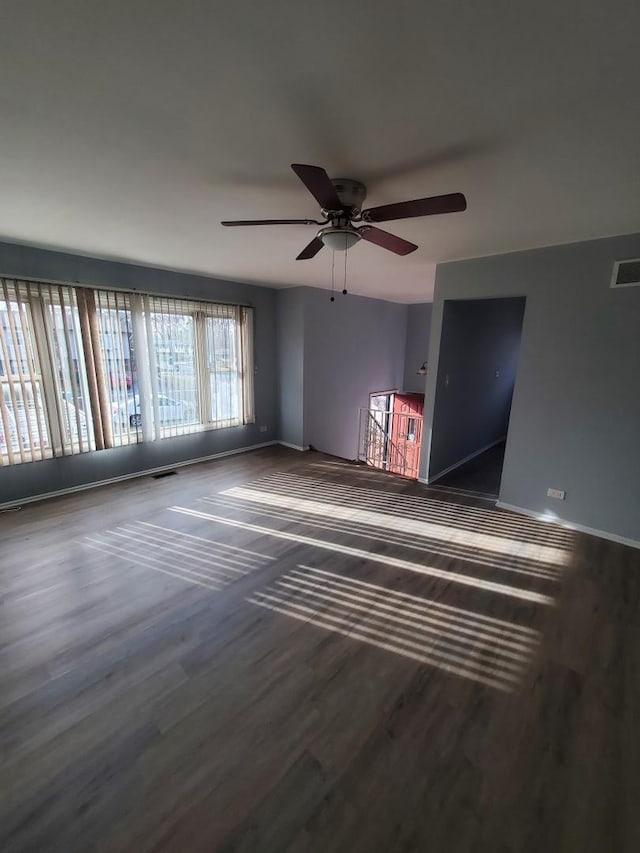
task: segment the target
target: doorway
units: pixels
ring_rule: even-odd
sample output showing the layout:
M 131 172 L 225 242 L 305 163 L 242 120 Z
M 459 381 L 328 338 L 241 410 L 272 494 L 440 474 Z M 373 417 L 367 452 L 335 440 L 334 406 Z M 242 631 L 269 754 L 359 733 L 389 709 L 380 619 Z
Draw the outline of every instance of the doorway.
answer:
M 422 436 L 424 401 L 424 394 L 389 392 L 370 393 L 369 408 L 360 410 L 359 442 L 359 460 L 371 466 L 412 479 L 418 478 Z
M 525 297 L 446 301 L 443 307 L 443 319 L 434 404 L 428 481 L 442 487 L 471 492 L 497 499 L 499 492 L 520 348 L 525 307 Z

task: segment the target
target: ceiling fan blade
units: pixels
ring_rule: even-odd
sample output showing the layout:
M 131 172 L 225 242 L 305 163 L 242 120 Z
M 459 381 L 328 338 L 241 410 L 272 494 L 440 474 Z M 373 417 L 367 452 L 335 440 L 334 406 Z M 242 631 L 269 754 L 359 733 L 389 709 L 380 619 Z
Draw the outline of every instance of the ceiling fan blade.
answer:
M 323 241 L 319 237 L 315 237 L 302 251 L 297 257 L 296 260 L 301 260 L 313 258 L 324 246 Z
M 290 225 L 299 224 L 308 225 L 312 224 L 321 225 L 326 223 L 310 219 L 275 219 L 273 220 L 250 220 L 228 221 L 222 221 L 220 225 L 227 226 L 251 226 L 274 225 Z
M 362 219 L 366 222 L 383 222 L 401 219 L 456 212 L 465 210 L 467 205 L 465 196 L 461 193 L 449 194 L 380 206 L 368 209 L 362 212 Z
M 334 211 L 342 210 L 343 206 L 329 177 L 324 169 L 316 166 L 300 164 L 292 164 L 291 167 L 314 197 L 323 210 Z
M 416 250 L 418 246 L 397 236 L 385 231 L 369 225 L 365 225 L 357 229 L 362 238 L 381 247 L 400 255 L 406 255 Z

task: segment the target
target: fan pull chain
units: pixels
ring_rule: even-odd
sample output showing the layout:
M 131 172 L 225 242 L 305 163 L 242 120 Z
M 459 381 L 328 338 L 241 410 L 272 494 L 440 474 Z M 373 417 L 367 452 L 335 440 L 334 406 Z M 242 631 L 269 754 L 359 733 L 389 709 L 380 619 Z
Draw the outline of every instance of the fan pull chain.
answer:
M 347 289 L 346 285 L 347 281 L 347 260 L 348 252 L 345 244 L 344 262 L 344 278 L 342 294 L 347 296 Z M 346 237 L 345 239 L 345 243 L 346 245 Z
M 330 302 L 335 302 L 335 297 L 334 293 L 335 287 L 335 250 L 332 250 L 332 282 Z

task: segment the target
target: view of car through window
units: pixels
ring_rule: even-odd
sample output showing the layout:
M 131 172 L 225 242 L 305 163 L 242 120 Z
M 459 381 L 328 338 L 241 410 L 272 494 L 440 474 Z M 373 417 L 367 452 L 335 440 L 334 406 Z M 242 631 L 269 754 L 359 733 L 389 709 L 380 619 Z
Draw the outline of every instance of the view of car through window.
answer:
M 196 408 L 192 403 L 170 398 L 164 395 L 158 395 L 158 413 L 161 424 L 194 424 L 198 422 L 197 412 Z M 134 394 L 128 397 L 125 404 L 119 401 L 112 402 L 112 417 L 115 423 L 123 429 L 128 427 L 137 428 L 142 425 L 141 403 L 138 395 Z M 150 404 L 153 408 L 153 398 Z

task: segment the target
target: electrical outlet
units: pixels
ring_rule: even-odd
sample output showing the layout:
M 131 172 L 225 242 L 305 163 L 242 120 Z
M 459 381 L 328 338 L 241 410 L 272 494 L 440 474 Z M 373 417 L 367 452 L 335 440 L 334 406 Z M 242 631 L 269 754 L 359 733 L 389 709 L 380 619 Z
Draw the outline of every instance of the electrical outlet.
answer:
M 268 426 L 264 425 L 262 425 L 259 427 L 259 431 L 262 433 L 267 432 L 268 430 Z
M 566 494 L 565 490 L 563 490 L 552 488 L 547 488 L 547 496 L 550 497 L 561 500 L 565 499 Z

